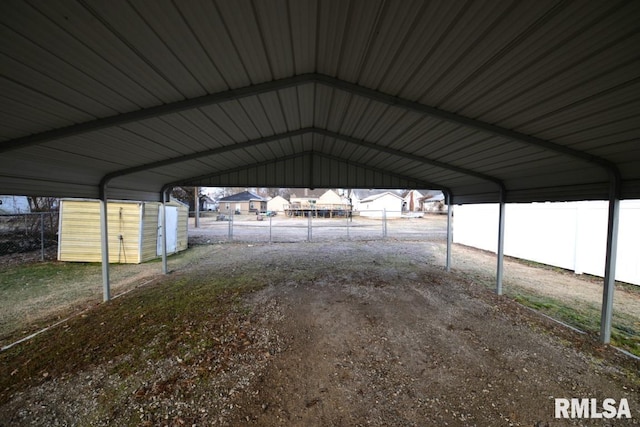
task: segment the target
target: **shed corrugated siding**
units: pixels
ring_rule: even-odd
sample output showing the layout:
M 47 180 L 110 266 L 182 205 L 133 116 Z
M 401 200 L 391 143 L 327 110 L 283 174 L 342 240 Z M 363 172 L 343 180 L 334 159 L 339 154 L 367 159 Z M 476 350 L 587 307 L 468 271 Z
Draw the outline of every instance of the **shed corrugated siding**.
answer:
M 96 201 L 82 201 L 62 200 L 61 205 L 61 213 L 59 243 L 59 261 L 101 262 L 100 204 Z M 110 202 L 108 206 L 109 256 L 109 263 L 140 263 L 139 240 L 140 203 L 124 203 Z
M 131 203 L 109 202 L 108 209 L 109 259 L 110 263 L 137 263 L 144 262 L 157 258 L 158 215 L 161 204 L 152 202 L 140 203 Z M 61 209 L 58 260 L 62 261 L 101 262 L 100 205 L 98 201 L 85 200 L 61 200 Z M 177 251 L 187 250 L 188 245 L 188 206 L 173 202 L 167 205 L 178 207 Z
M 144 262 L 153 259 L 157 257 L 157 243 L 158 223 L 159 203 L 145 203 L 142 222 L 142 234 L 141 257 L 141 262 Z
M 177 240 L 177 244 L 176 248 L 178 252 L 188 249 L 188 209 L 185 205 L 179 204 L 175 204 L 178 208 Z

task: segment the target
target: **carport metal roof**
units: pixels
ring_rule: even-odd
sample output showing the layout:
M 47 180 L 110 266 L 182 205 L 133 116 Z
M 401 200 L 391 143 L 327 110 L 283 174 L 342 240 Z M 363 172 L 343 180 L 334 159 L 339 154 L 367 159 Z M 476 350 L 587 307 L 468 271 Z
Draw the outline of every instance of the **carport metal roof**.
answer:
M 605 305 L 611 304 L 613 285 L 609 267 L 615 264 L 616 200 L 640 197 L 640 1 L 494 1 L 274 0 L 256 1 L 85 0 L 69 1 L 3 0 L 0 4 L 0 115 L 0 193 L 97 198 L 129 199 L 160 200 L 165 189 L 175 185 L 377 188 L 440 188 L 457 203 L 529 201 L 611 199 Z
M 501 185 L 506 189 L 506 201 L 607 199 L 609 174 L 620 174 L 622 198 L 640 198 L 640 6 L 639 2 L 497 1 L 460 2 L 364 1 L 63 1 L 49 2 L 5 0 L 0 5 L 2 55 L 0 153 L 0 187 L 4 193 L 63 196 L 98 197 L 100 181 L 109 180 L 110 198 L 156 200 L 166 184 L 203 186 L 234 185 L 242 186 L 434 188 L 449 189 L 458 203 L 497 201 Z

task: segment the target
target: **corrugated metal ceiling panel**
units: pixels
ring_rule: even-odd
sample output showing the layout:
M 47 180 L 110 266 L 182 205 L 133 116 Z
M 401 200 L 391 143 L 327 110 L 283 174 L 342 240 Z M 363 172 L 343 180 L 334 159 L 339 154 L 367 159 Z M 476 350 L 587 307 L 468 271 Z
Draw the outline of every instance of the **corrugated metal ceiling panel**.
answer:
M 26 65 L 74 89 L 81 89 L 82 93 L 110 104 L 112 108 L 128 111 L 134 108 L 159 102 L 158 98 L 145 89 L 140 83 L 144 78 L 139 73 L 130 75 L 121 69 L 126 68 L 117 62 L 111 63 L 101 56 L 106 47 L 113 50 L 119 41 L 113 39 L 112 33 L 105 28 L 84 8 L 77 3 L 67 2 L 56 4 L 49 2 L 39 2 L 36 8 L 26 2 L 3 2 L 3 23 L 2 50 L 5 55 L 12 57 Z M 152 76 L 145 76 L 148 81 Z
M 250 179 L 263 176 L 290 186 L 309 184 L 303 168 L 312 164 L 303 157 L 277 161 L 306 153 L 318 160 L 314 173 L 323 181 L 334 181 L 329 167 L 356 167 L 347 182 L 389 184 L 397 174 L 408 174 L 406 180 L 435 180 L 465 200 L 494 199 L 500 178 L 513 198 L 607 197 L 605 169 L 573 156 L 597 155 L 620 166 L 626 196 L 640 197 L 640 154 L 635 147 L 640 137 L 640 63 L 637 48 L 640 38 L 640 4 L 636 2 L 475 2 L 268 1 L 121 2 L 108 4 L 100 1 L 30 3 L 8 0 L 0 4 L 1 19 L 0 139 L 13 149 L 1 155 L 2 181 L 33 190 L 25 178 L 48 183 L 42 191 L 72 189 L 86 196 L 86 185 L 69 182 L 88 167 L 88 186 L 113 173 L 113 188 L 127 187 L 126 194 L 149 194 L 170 179 L 187 182 L 193 173 L 225 173 L 225 177 L 251 181 L 241 167 L 254 168 Z M 173 103 L 268 82 L 259 92 L 227 93 L 212 105 L 200 102 L 171 110 Z M 177 162 L 117 178 L 118 170 L 190 155 L 184 165 Z M 72 171 L 53 176 L 44 172 L 44 154 Z M 195 160 L 193 154 L 249 141 L 248 145 Z M 160 117 L 140 115 L 128 120 L 132 113 L 167 104 Z M 49 130 L 55 132 L 41 139 L 14 139 Z M 85 124 L 106 116 L 110 120 L 93 128 Z M 581 152 L 559 154 L 562 143 Z M 254 140 L 282 134 L 282 138 L 263 143 Z M 20 144 L 40 144 L 43 149 L 16 148 Z M 295 172 L 275 170 L 284 165 L 293 167 Z
M 200 96 L 207 92 L 202 85 L 194 76 L 190 69 L 178 57 L 176 52 L 160 36 L 161 34 L 170 40 L 169 34 L 180 32 L 181 22 L 172 11 L 171 3 L 166 1 L 163 8 L 152 2 L 142 11 L 138 10 L 144 3 L 137 4 L 125 2 L 113 4 L 101 1 L 90 1 L 86 7 L 111 33 L 111 37 L 117 39 L 124 49 L 113 50 L 113 47 L 104 51 L 109 54 L 124 51 L 129 52 L 131 56 L 137 63 L 145 77 L 149 76 L 148 82 L 146 78 L 144 85 L 154 92 L 162 93 L 165 102 Z M 164 13 L 171 14 L 171 19 L 164 21 L 169 25 L 165 28 L 153 28 L 148 20 L 153 16 L 158 16 Z M 117 59 L 108 57 L 109 61 L 113 63 Z M 154 82 L 156 87 L 150 87 Z M 184 46 L 178 49 L 184 50 Z
M 455 55 L 450 63 L 442 62 L 447 68 L 430 82 L 423 101 L 442 108 L 455 109 L 457 104 L 449 101 L 460 91 L 488 71 L 493 74 L 496 64 L 502 62 L 503 58 L 513 52 L 545 23 L 559 12 L 565 8 L 566 4 L 550 1 L 546 1 L 540 4 L 541 8 L 531 9 L 527 3 L 519 2 L 491 2 L 483 11 L 489 14 L 480 21 L 485 21 L 484 25 L 477 27 L 467 25 L 468 20 L 479 21 L 475 11 L 468 10 L 448 38 L 455 38 L 457 43 L 448 47 L 449 51 Z M 459 31 L 457 36 L 455 31 Z
M 569 52 L 582 48 L 583 42 L 575 46 L 576 38 L 585 33 L 594 23 L 602 19 L 604 5 L 596 2 L 584 2 L 580 4 L 565 2 L 557 2 L 553 8 L 542 9 L 541 19 L 528 28 L 521 25 L 523 31 L 522 36 L 509 40 L 505 38 L 505 49 L 485 63 L 474 75 L 472 79 L 466 80 L 464 85 L 460 85 L 441 106 L 447 109 L 456 109 L 459 113 L 473 117 L 479 116 L 478 104 L 491 98 L 495 99 L 515 93 L 521 88 L 528 87 L 531 83 L 538 84 L 548 70 L 538 66 L 552 57 L 555 65 L 568 56 L 561 51 L 566 46 L 571 45 Z M 520 21 L 513 21 L 514 27 L 519 26 Z M 531 4 L 521 3 L 525 7 L 531 7 Z M 557 69 L 550 69 L 549 72 L 557 72 Z M 594 40 L 587 40 L 589 46 Z M 533 10 L 534 15 L 541 12 Z
M 46 111 L 26 105 L 23 101 L 16 101 L 5 96 L 0 95 L 0 141 L 5 141 L 10 140 L 16 137 L 27 135 L 34 130 L 48 130 L 55 126 L 61 122 L 60 118 Z M 5 86 L 0 78 L 0 92 Z M 65 121 L 67 125 L 72 125 L 73 123 Z
M 417 100 L 430 105 L 437 105 L 442 99 L 440 94 L 448 92 L 475 70 L 487 57 L 491 57 L 510 37 L 500 38 L 500 31 L 502 26 L 509 22 L 510 16 L 517 7 L 517 2 L 497 2 L 489 0 L 466 3 L 460 13 L 452 20 L 451 25 L 438 35 L 439 43 L 432 48 L 428 55 L 428 66 L 423 68 L 409 83 L 407 87 L 400 95 L 405 97 L 418 95 Z M 439 89 L 439 94 L 434 94 L 435 87 Z M 479 63 L 474 64 L 474 60 Z
M 219 108 L 228 120 L 228 124 L 229 128 L 237 129 L 240 132 L 233 138 L 241 138 L 241 140 L 254 139 L 262 136 L 250 114 L 245 110 L 240 102 L 236 101 L 229 102 L 226 102 L 218 106 Z M 270 134 L 271 132 L 267 130 L 267 134 Z M 229 129 L 229 133 L 234 132 Z M 241 134 L 241 137 L 237 136 Z
M 262 32 L 263 30 L 257 20 L 252 2 L 245 0 L 230 2 L 216 2 L 217 6 L 224 23 L 225 28 L 231 37 L 235 48 L 252 83 L 271 80 L 277 78 L 274 74 L 273 66 L 269 58 L 265 49 L 264 38 Z
M 33 132 L 40 132 L 57 127 L 69 126 L 80 122 L 92 120 L 94 117 L 74 107 L 42 94 L 31 88 L 26 88 L 20 84 L 9 80 L 4 75 L 0 82 L 4 107 L 8 115 L 12 115 L 16 118 L 7 121 L 17 132 L 7 135 L 9 139 L 27 135 Z
M 185 2 L 175 2 L 181 15 L 187 22 L 194 36 L 205 53 L 200 60 L 212 63 L 212 75 L 220 74 L 220 80 L 216 83 L 221 86 L 208 88 L 210 93 L 224 90 L 235 87 L 243 87 L 249 85 L 251 81 L 244 66 L 232 39 L 227 29 L 227 25 L 220 13 L 216 2 L 204 2 L 189 1 Z
M 632 87 L 621 88 L 609 93 L 598 100 L 594 99 L 587 102 L 576 103 L 570 107 L 566 107 L 546 113 L 522 126 L 523 130 L 527 130 L 544 138 L 553 135 L 560 141 L 565 142 L 565 135 L 579 131 L 582 132 L 615 123 L 614 131 L 618 132 L 623 131 L 625 126 L 624 120 L 628 118 L 635 118 L 634 113 L 639 110 L 640 103 L 636 101 L 640 94 L 640 81 Z M 603 110 L 599 102 L 605 102 L 609 105 L 609 109 Z M 632 128 L 636 127 L 637 123 L 630 121 L 625 125 Z
M 233 143 L 233 139 L 221 129 L 220 125 L 214 121 L 201 109 L 193 109 L 179 114 L 183 118 L 188 122 L 184 128 L 190 132 L 193 128 L 197 134 L 201 133 L 207 136 L 208 143 L 211 147 Z M 174 118 L 179 115 L 170 115 L 170 117 Z
M 613 65 L 617 66 L 616 61 L 612 63 L 611 52 L 619 48 L 607 33 L 616 32 L 617 39 L 628 30 L 628 26 L 636 27 L 635 23 L 630 22 L 624 15 L 628 12 L 633 16 L 636 12 L 620 10 L 620 4 L 611 3 L 611 8 L 603 3 L 598 6 L 596 19 L 589 17 L 574 24 L 571 18 L 557 20 L 545 26 L 537 33 L 531 39 L 538 51 L 529 48 L 528 44 L 517 50 L 517 57 L 508 57 L 509 61 L 503 64 L 504 68 L 509 74 L 499 79 L 497 84 L 488 78 L 483 82 L 485 89 L 483 95 L 467 100 L 467 104 L 480 101 L 484 103 L 503 106 L 508 110 L 514 108 L 511 104 L 515 101 L 526 103 L 554 94 L 551 89 L 563 90 L 562 82 L 567 82 L 570 87 L 578 80 L 584 83 Z M 595 3 L 581 5 L 577 4 L 567 10 L 569 14 L 581 15 L 583 9 L 593 7 Z M 495 121 L 495 115 L 488 117 L 481 114 L 465 112 L 465 114 L 472 114 L 486 120 Z M 623 50 L 626 44 L 624 40 L 629 36 L 624 35 L 621 41 Z M 617 57 L 624 62 L 628 61 L 629 57 Z M 609 27 L 604 31 L 600 27 Z

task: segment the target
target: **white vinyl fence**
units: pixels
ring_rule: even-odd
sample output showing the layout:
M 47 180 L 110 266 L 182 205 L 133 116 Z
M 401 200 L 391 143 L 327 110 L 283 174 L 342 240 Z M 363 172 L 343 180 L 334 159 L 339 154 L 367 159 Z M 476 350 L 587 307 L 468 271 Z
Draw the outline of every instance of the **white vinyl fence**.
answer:
M 582 202 L 515 204 L 507 204 L 505 218 L 505 255 L 533 261 L 592 275 L 603 276 L 604 272 L 607 226 L 608 203 L 603 201 L 586 201 Z M 454 207 L 454 242 L 495 252 L 497 251 L 498 227 L 498 204 L 486 204 L 484 205 L 459 205 Z M 640 200 L 624 200 L 621 205 L 616 273 L 616 280 L 640 285 Z

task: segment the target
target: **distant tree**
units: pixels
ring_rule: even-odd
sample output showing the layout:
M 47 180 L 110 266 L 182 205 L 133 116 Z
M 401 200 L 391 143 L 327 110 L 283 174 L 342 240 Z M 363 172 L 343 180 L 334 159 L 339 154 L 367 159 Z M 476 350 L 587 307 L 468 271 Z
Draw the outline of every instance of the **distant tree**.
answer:
M 268 196 L 273 198 L 274 197 L 280 196 L 286 199 L 289 199 L 290 195 L 290 189 L 286 188 L 268 188 L 267 194 Z
M 195 197 L 195 187 L 174 187 L 171 193 L 171 197 L 189 206 L 189 210 L 195 210 L 194 195 Z
M 40 232 L 41 228 L 40 221 L 42 221 L 46 235 L 50 237 L 56 235 L 58 224 L 57 217 L 58 219 L 59 203 L 59 199 L 52 197 L 37 197 L 29 196 L 28 199 L 31 212 L 36 213 L 52 213 L 29 217 L 28 222 L 29 234 L 36 234 Z
M 246 191 L 252 190 L 245 187 L 223 187 L 223 193 L 222 197 L 226 197 L 229 196 Z
M 59 199 L 51 197 L 33 197 L 29 196 L 28 199 L 31 211 L 34 212 L 48 212 L 57 211 L 59 207 Z

